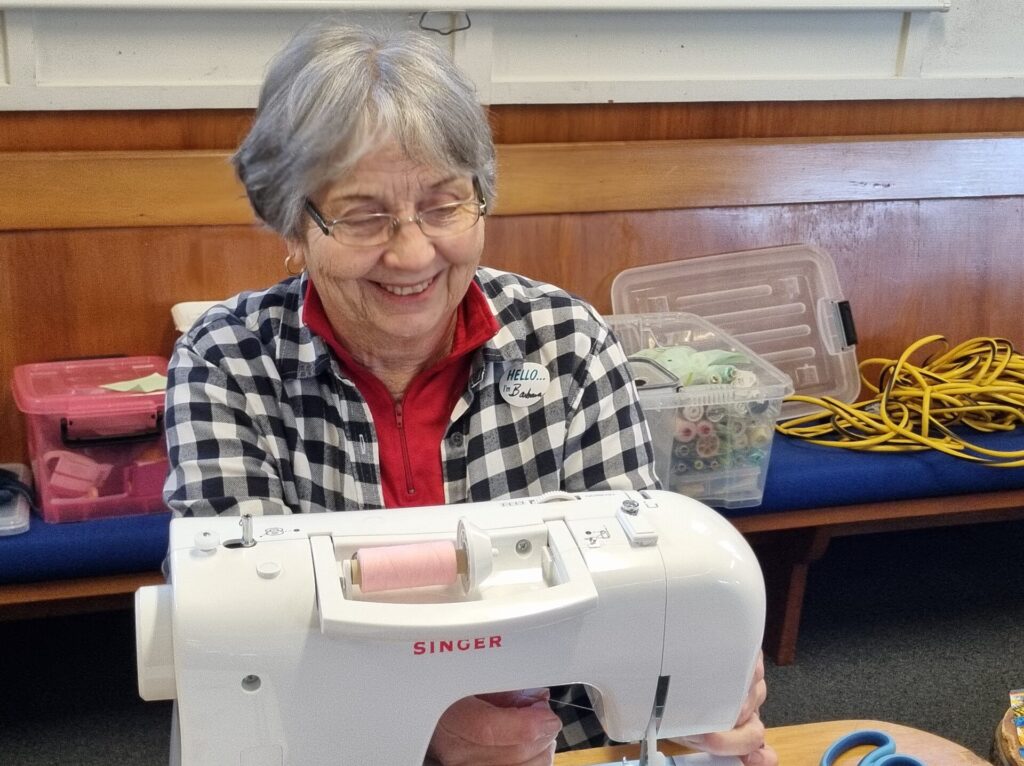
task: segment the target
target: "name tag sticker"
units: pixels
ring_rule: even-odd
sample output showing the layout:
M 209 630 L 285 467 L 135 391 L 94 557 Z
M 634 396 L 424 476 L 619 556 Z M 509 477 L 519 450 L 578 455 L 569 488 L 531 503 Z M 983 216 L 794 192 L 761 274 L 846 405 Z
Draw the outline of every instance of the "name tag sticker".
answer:
M 499 390 L 503 399 L 512 406 L 526 407 L 531 405 L 545 394 L 550 384 L 550 376 L 547 369 L 541 364 L 529 362 L 506 370 L 499 381 Z

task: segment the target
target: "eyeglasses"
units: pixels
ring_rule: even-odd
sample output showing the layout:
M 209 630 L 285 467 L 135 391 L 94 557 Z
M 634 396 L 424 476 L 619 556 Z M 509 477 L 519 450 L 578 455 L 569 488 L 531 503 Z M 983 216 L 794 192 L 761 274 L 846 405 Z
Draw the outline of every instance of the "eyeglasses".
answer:
M 401 218 L 385 213 L 362 214 L 328 220 L 307 197 L 304 209 L 324 234 L 332 237 L 341 244 L 357 247 L 367 247 L 385 244 L 391 240 L 405 223 L 415 223 L 426 237 L 434 239 L 453 236 L 470 230 L 486 212 L 487 204 L 475 178 L 474 181 L 475 198 L 449 203 L 420 211 L 416 215 L 406 218 Z

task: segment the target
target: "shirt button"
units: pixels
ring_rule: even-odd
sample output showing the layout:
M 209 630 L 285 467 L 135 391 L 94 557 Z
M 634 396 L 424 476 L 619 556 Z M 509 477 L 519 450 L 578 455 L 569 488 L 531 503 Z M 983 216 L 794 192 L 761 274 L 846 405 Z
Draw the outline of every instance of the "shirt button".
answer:
M 462 447 L 464 439 L 462 432 L 456 432 L 450 435 L 449 440 L 451 446 L 456 447 Z

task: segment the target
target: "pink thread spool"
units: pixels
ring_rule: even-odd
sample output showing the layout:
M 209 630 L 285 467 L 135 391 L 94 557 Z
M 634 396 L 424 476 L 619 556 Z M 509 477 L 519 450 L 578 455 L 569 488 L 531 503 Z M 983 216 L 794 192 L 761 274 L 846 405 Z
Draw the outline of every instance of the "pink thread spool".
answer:
M 454 543 L 450 541 L 434 541 L 430 542 L 365 548 L 358 550 L 352 562 L 352 580 L 365 593 L 434 585 L 449 585 L 455 582 L 459 574 L 466 571 L 464 555 L 460 557 Z

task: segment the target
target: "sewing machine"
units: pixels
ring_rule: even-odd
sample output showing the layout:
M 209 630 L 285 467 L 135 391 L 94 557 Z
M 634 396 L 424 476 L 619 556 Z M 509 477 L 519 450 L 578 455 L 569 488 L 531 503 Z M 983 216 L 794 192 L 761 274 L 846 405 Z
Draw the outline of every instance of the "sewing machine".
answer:
M 400 510 L 247 517 L 184 518 L 170 522 L 170 584 L 141 588 L 136 595 L 139 694 L 146 700 L 176 699 L 183 766 L 317 766 L 321 764 L 422 764 L 438 718 L 455 700 L 474 694 L 584 682 L 596 713 L 612 740 L 643 742 L 640 764 L 674 762 L 657 752 L 656 739 L 731 729 L 746 695 L 762 637 L 765 604 L 762 575 L 750 547 L 729 522 L 701 503 L 671 492 L 649 491 L 546 495 L 538 498 Z M 458 568 L 453 581 L 414 583 L 414 587 L 370 589 L 367 570 L 360 575 L 358 554 L 384 545 L 413 550 L 427 542 L 452 547 Z M 738 760 L 696 755 L 693 763 L 738 764 Z

